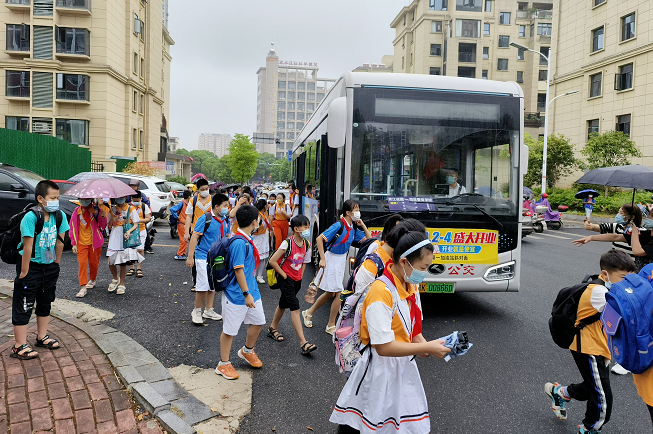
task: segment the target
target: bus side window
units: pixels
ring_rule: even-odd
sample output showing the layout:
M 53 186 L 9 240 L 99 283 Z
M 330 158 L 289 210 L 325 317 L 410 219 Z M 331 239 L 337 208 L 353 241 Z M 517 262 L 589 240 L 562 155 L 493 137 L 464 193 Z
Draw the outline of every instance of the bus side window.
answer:
M 316 141 L 315 153 L 316 151 L 315 164 L 315 178 L 314 178 L 316 182 L 320 179 L 320 172 L 321 150 L 321 140 Z

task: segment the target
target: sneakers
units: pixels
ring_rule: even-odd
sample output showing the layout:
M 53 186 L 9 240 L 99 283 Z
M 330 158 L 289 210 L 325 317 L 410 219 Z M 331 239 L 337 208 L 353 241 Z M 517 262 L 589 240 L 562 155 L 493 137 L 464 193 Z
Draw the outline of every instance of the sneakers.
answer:
M 258 276 L 256 279 L 258 283 L 263 284 L 267 283 L 266 282 L 265 280 L 262 276 Z
M 230 362 L 223 365 L 218 365 L 216 368 L 215 373 L 224 377 L 225 379 L 232 380 L 239 378 L 239 375 L 235 370 Z
M 198 325 L 203 324 L 202 314 L 202 310 L 201 308 L 197 308 L 192 311 L 191 318 L 193 323 Z
M 119 284 L 119 280 L 112 280 L 112 281 L 108 288 L 108 292 L 112 292 L 116 291 L 116 287 L 117 288 Z
M 600 434 L 601 430 L 587 430 L 582 423 L 580 426 L 579 424 L 579 430 L 578 434 Z
M 563 388 L 557 383 L 546 383 L 544 388 L 545 392 L 552 400 L 552 408 L 557 417 L 562 420 L 566 420 L 567 416 L 566 403 L 571 400 L 564 397 L 561 390 Z
M 248 353 L 244 353 L 244 347 L 241 347 L 238 352 L 238 357 L 248 362 L 250 366 L 254 367 L 255 368 L 260 368 L 262 367 L 262 363 L 258 357 L 253 350 Z
M 175 255 L 174 258 L 176 260 L 186 260 L 187 258 L 187 256 L 185 255 Z
M 619 364 L 615 364 L 611 369 L 611 372 L 618 375 L 626 375 L 630 373 L 631 372 L 627 370 L 620 365 Z
M 215 320 L 221 320 L 222 316 L 214 311 L 214 308 L 210 308 L 212 309 L 205 310 L 202 316 L 203 318 Z

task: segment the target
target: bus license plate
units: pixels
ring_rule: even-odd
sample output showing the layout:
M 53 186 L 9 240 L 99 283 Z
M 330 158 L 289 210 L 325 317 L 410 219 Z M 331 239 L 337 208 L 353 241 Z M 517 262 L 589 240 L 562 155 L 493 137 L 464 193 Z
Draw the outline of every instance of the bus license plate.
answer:
M 419 293 L 454 293 L 454 289 L 455 283 L 421 283 L 419 289 Z

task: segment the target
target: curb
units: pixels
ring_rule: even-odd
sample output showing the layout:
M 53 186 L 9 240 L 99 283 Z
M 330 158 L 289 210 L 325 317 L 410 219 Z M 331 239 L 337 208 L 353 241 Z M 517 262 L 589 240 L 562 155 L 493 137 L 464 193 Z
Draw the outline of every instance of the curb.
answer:
M 170 434 L 197 434 L 192 426 L 219 415 L 176 383 L 166 368 L 147 350 L 127 335 L 113 328 L 98 322 L 86 323 L 64 313 L 53 307 L 50 315 L 83 331 L 107 356 L 127 390 L 131 391 L 137 403 L 157 419 Z M 0 294 L 13 298 L 13 290 L 0 285 Z M 179 416 L 179 412 L 186 417 L 186 421 Z
M 585 215 L 563 214 L 563 219 L 565 220 L 569 220 L 582 223 L 586 219 Z M 614 218 L 596 217 L 592 217 L 591 220 L 592 223 L 614 223 Z

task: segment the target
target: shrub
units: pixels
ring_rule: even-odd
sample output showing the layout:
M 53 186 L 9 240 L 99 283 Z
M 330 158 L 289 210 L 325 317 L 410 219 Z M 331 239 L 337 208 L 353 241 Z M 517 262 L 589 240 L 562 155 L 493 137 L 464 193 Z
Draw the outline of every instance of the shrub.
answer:
M 615 193 L 609 197 L 602 195 L 595 198 L 596 202 L 594 209 L 596 211 L 615 215 L 623 204 L 632 202 L 632 191 L 621 191 Z M 577 189 L 559 189 L 554 193 L 549 195 L 549 201 L 554 210 L 560 205 L 567 205 L 572 210 L 581 212 L 585 209 L 581 200 L 574 197 L 579 190 Z M 635 198 L 635 203 L 651 203 L 651 194 L 646 192 L 637 192 Z
M 176 182 L 179 183 L 183 185 L 187 185 L 189 183 L 187 179 L 185 177 L 181 176 L 177 176 L 170 178 L 166 181 L 172 182 Z

